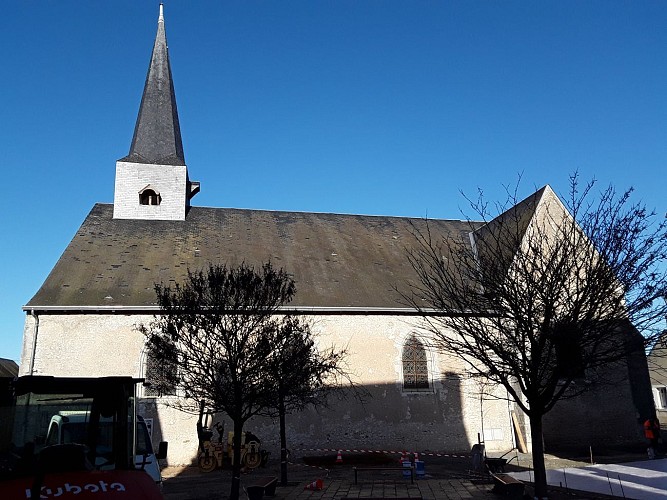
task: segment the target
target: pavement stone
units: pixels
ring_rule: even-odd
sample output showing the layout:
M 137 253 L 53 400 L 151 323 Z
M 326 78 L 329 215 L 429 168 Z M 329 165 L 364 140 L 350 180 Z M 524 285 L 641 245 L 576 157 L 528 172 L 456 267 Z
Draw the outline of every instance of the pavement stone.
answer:
M 494 486 L 469 470 L 472 464 L 469 457 L 455 457 L 451 456 L 428 457 L 426 464 L 426 477 L 411 484 L 409 479 L 403 478 L 401 470 L 358 471 L 358 484 L 354 484 L 353 466 L 347 463 L 327 469 L 309 466 L 302 463 L 291 463 L 288 470 L 288 486 L 277 486 L 275 497 L 266 497 L 265 500 L 339 500 L 343 498 L 369 499 L 374 498 L 422 498 L 426 500 L 456 500 L 499 499 L 498 495 L 491 492 Z M 164 484 L 163 492 L 166 500 L 197 500 L 224 499 L 228 497 L 231 484 L 231 469 L 216 470 L 210 473 L 201 473 L 197 467 L 169 467 L 163 470 Z M 242 475 L 241 482 L 242 488 L 252 484 L 256 477 L 271 475 L 280 477 L 279 462 L 270 460 L 268 466 Z M 594 499 L 607 499 L 612 497 L 588 492 L 560 491 L 556 488 L 550 491 L 550 498 L 557 500 Z M 566 467 L 579 467 L 587 465 L 586 460 L 546 456 L 547 468 L 561 470 Z M 530 455 L 516 453 L 508 467 L 510 471 L 528 471 L 532 462 Z M 619 464 L 643 456 L 635 453 L 624 455 L 595 456 L 598 463 Z M 303 488 L 318 478 L 323 479 L 324 485 L 322 491 L 314 491 Z M 246 496 L 243 492 L 240 500 L 246 500 Z M 526 492 L 532 489 L 527 485 Z
M 331 471 L 328 475 L 322 471 L 289 471 L 289 486 L 278 485 L 275 496 L 266 499 L 279 500 L 336 500 L 344 498 L 422 498 L 426 500 L 452 500 L 485 499 L 498 498 L 491 492 L 492 484 L 473 484 L 470 479 L 462 478 L 438 479 L 430 477 L 415 480 L 414 484 L 404 477 L 396 470 L 393 475 L 372 471 L 366 471 L 366 477 L 359 477 L 358 484 L 354 484 L 354 474 L 352 467 Z M 193 468 L 179 470 L 166 470 L 163 491 L 166 500 L 206 500 L 216 498 L 226 498 L 229 492 L 231 477 L 230 470 L 216 471 L 205 475 Z M 319 491 L 305 489 L 306 485 L 319 478 L 323 479 L 323 489 Z M 254 474 L 245 474 L 241 481 L 242 487 L 252 484 Z M 265 476 L 277 471 L 263 470 L 255 475 Z

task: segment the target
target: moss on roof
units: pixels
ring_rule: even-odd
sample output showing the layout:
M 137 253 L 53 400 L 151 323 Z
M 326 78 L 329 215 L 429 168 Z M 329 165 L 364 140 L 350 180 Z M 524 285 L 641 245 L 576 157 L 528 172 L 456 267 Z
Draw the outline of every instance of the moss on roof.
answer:
M 412 244 L 413 227 L 425 229 L 425 220 L 410 218 L 192 207 L 183 221 L 120 220 L 112 218 L 113 205 L 96 203 L 42 286 L 25 307 L 37 309 L 41 307 L 59 308 L 127 306 L 152 308 L 156 301 L 154 287 L 155 283 L 174 284 L 183 280 L 188 271 L 207 267 L 211 263 L 239 264 L 243 261 L 256 265 L 268 260 L 294 275 L 298 293 L 291 305 L 320 308 L 394 308 L 403 306 L 394 288 L 406 289 L 406 284 L 417 279 L 406 257 L 406 248 Z M 428 220 L 433 235 L 468 239 L 471 224 L 465 221 Z

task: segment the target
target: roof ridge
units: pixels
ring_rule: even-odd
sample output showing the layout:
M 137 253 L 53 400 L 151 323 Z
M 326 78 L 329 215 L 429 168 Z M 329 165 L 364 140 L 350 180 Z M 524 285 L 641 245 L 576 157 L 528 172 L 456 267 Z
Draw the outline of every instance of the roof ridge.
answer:
M 316 211 L 308 210 L 297 210 L 241 207 L 191 206 L 189 210 L 204 210 L 225 211 L 223 210 L 246 212 L 256 212 L 280 214 L 290 214 L 313 215 L 371 218 L 399 219 L 416 221 L 439 222 L 447 222 L 480 225 L 484 224 L 484 221 L 471 219 L 444 218 L 407 215 L 377 214 L 359 214 L 347 212 Z M 113 202 L 96 202 L 95 205 L 113 206 Z

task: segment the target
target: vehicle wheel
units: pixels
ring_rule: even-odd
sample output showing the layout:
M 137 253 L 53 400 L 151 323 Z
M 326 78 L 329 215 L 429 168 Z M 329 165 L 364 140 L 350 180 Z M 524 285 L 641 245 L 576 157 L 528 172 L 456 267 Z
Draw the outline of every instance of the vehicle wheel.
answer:
M 260 453 L 256 452 L 247 452 L 244 457 L 244 465 L 250 469 L 254 469 L 260 465 L 262 460 Z
M 202 472 L 210 472 L 216 469 L 216 461 L 213 456 L 201 455 L 198 461 L 198 466 Z

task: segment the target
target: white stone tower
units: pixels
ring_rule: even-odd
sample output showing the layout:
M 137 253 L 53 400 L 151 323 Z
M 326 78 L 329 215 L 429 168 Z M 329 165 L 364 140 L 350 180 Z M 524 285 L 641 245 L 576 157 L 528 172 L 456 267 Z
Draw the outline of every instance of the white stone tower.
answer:
M 130 151 L 127 156 L 117 161 L 116 170 L 113 217 L 117 219 L 166 220 L 185 220 L 191 199 L 199 190 L 199 182 L 190 182 L 184 156 L 164 24 L 163 6 L 160 5 L 158 28 Z

